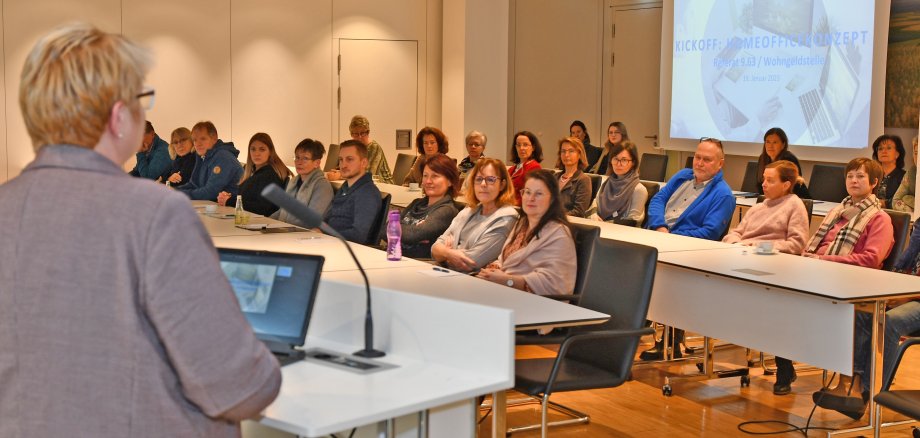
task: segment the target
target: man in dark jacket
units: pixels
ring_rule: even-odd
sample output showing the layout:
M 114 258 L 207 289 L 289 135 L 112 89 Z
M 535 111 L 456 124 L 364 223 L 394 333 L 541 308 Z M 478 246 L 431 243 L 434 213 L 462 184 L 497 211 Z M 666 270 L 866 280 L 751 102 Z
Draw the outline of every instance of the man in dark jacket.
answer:
M 363 244 L 370 243 L 376 236 L 369 238 L 372 229 L 375 225 L 374 221 L 380 209 L 382 201 L 380 191 L 374 184 L 371 175 L 367 172 L 368 162 L 368 153 L 367 146 L 357 140 L 349 140 L 341 143 L 339 154 L 339 166 L 342 178 L 346 180 L 334 197 L 329 209 L 325 215 L 325 221 L 348 240 L 357 243 Z
M 218 194 L 222 191 L 226 191 L 235 197 L 239 190 L 239 182 L 244 171 L 237 158 L 240 152 L 234 146 L 232 142 L 225 143 L 218 138 L 216 127 L 210 120 L 196 123 L 192 130 L 192 139 L 197 156 L 195 167 L 188 183 L 176 189 L 181 191 L 194 200 L 216 200 Z
M 134 169 L 130 173 L 132 176 L 150 179 L 155 179 L 161 175 L 171 165 L 172 161 L 169 155 L 168 147 L 168 143 L 157 135 L 151 122 L 146 120 L 145 131 L 142 138 L 141 146 L 136 155 L 136 164 Z

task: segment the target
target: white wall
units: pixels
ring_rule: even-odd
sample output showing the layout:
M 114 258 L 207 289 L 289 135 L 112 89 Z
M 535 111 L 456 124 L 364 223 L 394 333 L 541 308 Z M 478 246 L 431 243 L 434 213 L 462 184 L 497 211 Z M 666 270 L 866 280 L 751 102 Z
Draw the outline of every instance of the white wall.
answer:
M 334 99 L 334 41 L 338 38 L 375 39 L 407 39 L 419 41 L 419 92 L 421 109 L 417 129 L 428 124 L 440 126 L 441 0 L 389 0 L 385 2 L 370 0 L 198 0 L 191 2 L 172 0 L 74 0 L 1 0 L 3 47 L 1 62 L 5 79 L 0 94 L 5 104 L 0 113 L 0 182 L 14 176 L 35 157 L 18 108 L 18 79 L 25 56 L 40 36 L 63 23 L 83 20 L 111 32 L 122 32 L 152 49 L 156 63 L 147 80 L 157 91 L 155 108 L 147 115 L 161 136 L 167 138 L 175 127 L 189 127 L 201 120 L 213 120 L 223 141 L 235 141 L 245 161 L 247 140 L 257 131 L 270 133 L 283 160 L 290 161 L 297 141 L 309 136 L 328 144 L 340 138 Z

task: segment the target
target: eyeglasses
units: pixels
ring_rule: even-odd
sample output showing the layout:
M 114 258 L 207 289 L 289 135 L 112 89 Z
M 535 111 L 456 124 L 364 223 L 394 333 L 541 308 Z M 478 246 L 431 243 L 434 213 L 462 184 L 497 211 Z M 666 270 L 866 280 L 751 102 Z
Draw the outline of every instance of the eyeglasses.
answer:
M 625 165 L 630 163 L 633 161 L 629 158 L 613 158 L 611 161 L 618 165 Z
M 295 162 L 299 162 L 310 161 L 315 160 L 311 157 L 299 156 L 295 156 L 294 159 Z
M 352 132 L 350 133 L 353 138 L 364 137 L 369 136 L 369 130 L 364 130 L 366 131 Z
M 155 89 L 149 88 L 140 93 L 135 96 L 139 101 L 140 106 L 146 111 L 150 111 L 153 108 L 155 99 Z
M 499 177 L 493 176 L 489 176 L 485 177 L 481 176 L 477 176 L 474 180 L 475 184 L 477 184 L 481 185 L 484 183 L 487 185 L 491 186 L 496 184 L 500 179 Z
M 721 150 L 722 147 L 722 143 L 720 139 L 709 137 L 702 137 L 699 139 L 699 143 L 708 142 L 716 144 Z
M 521 196 L 524 197 L 536 199 L 540 199 L 544 197 L 547 193 L 540 191 L 532 191 L 528 189 L 522 189 L 520 192 Z
M 574 149 L 560 149 L 560 155 L 577 154 L 578 154 L 578 151 Z
M 172 141 L 170 144 L 175 146 L 176 145 L 180 144 L 186 141 L 191 141 L 191 139 L 190 138 L 186 138 L 184 139 L 180 139 L 176 141 Z

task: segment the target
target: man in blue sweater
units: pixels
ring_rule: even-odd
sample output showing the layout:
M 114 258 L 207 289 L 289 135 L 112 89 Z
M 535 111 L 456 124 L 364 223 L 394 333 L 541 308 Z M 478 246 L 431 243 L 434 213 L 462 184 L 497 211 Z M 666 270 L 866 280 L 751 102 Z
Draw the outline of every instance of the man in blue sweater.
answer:
M 243 173 L 243 169 L 237 158 L 240 152 L 234 146 L 232 142 L 225 143 L 219 139 L 216 128 L 212 122 L 208 121 L 196 123 L 191 131 L 193 144 L 197 155 L 195 167 L 188 182 L 177 189 L 194 200 L 206 200 L 215 201 L 219 192 L 228 191 L 234 198 L 239 190 L 239 183 Z
M 382 201 L 380 191 L 373 182 L 371 174 L 367 172 L 368 162 L 368 148 L 358 140 L 348 140 L 341 143 L 338 159 L 341 176 L 345 181 L 339 190 L 335 195 L 329 208 L 325 215 L 325 222 L 345 237 L 349 241 L 362 244 L 374 243 L 376 236 L 369 238 L 372 229 L 375 225 L 375 219 L 380 209 Z
M 735 200 L 731 189 L 725 181 L 721 170 L 724 163 L 724 152 L 720 140 L 709 138 L 701 138 L 694 156 L 692 169 L 683 169 L 673 176 L 664 187 L 650 201 L 648 209 L 648 228 L 657 231 L 719 241 L 729 226 L 735 207 Z M 655 347 L 645 351 L 639 356 L 643 360 L 659 360 L 663 358 L 664 349 L 662 343 L 656 343 Z M 675 347 L 680 345 L 684 334 L 683 330 L 677 329 L 673 337 Z M 681 357 L 680 348 L 674 348 L 674 357 Z
M 130 173 L 132 176 L 150 179 L 154 180 L 162 174 L 166 169 L 170 167 L 172 160 L 169 155 L 168 143 L 157 135 L 151 122 L 146 120 L 145 131 L 142 138 L 141 146 L 136 155 L 136 164 L 134 168 Z

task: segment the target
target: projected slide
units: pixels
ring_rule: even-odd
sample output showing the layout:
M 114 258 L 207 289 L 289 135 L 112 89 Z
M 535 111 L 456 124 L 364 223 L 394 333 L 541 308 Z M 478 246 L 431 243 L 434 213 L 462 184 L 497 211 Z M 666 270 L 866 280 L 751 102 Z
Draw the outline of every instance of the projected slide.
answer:
M 713 135 L 731 141 L 760 143 L 765 130 L 774 126 L 784 128 L 793 144 L 831 147 L 866 148 L 868 139 L 875 8 L 874 1 L 866 0 L 685 0 L 674 2 L 674 27 L 672 77 L 671 138 L 696 138 Z
M 221 267 L 228 279 L 237 297 L 243 312 L 264 314 L 267 309 L 278 266 L 220 261 Z

